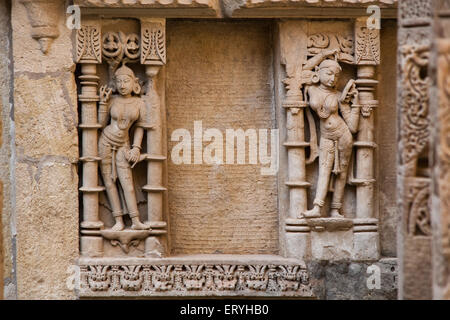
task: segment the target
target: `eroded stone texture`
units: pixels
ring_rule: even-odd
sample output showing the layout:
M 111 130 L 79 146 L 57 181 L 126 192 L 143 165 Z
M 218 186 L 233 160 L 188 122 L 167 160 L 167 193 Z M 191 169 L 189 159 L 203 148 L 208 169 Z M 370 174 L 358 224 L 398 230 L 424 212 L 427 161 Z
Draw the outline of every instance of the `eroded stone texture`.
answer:
M 13 243 L 11 225 L 12 208 L 11 207 L 11 192 L 12 188 L 11 181 L 11 143 L 12 139 L 11 124 L 13 120 L 11 110 L 11 72 L 12 68 L 11 63 L 11 53 L 10 34 L 11 30 L 10 21 L 10 9 L 4 0 L 0 4 L 0 102 L 0 186 L 1 190 L 0 195 L 0 295 L 0 299 L 3 293 L 4 298 L 14 298 L 15 290 L 13 264 Z
M 170 142 L 170 133 L 176 129 L 184 128 L 190 131 L 194 140 L 194 121 L 202 120 L 203 129 L 216 128 L 225 133 L 225 129 L 274 128 L 274 115 L 272 109 L 271 68 L 270 29 L 268 24 L 255 22 L 237 23 L 171 22 L 167 24 L 168 44 L 167 95 L 169 151 L 177 142 Z M 176 165 L 169 159 L 168 171 L 169 179 L 169 202 L 171 243 L 173 253 L 251 253 L 255 254 L 276 253 L 278 249 L 278 214 L 275 176 L 261 176 L 259 165 L 184 165 Z
M 334 300 L 395 300 L 397 297 L 397 291 L 398 269 L 396 259 L 385 258 L 375 263 L 349 262 L 337 261 L 333 262 L 319 261 L 310 262 L 307 266 L 310 273 L 310 280 L 314 293 L 319 299 Z
M 396 163 L 397 149 L 397 144 L 392 142 L 392 137 L 396 136 L 397 131 L 396 120 L 397 115 L 396 106 L 396 78 L 392 76 L 392 70 L 396 70 L 396 46 L 392 45 L 397 42 L 397 24 L 395 20 L 383 20 L 382 25 L 380 38 L 381 44 L 381 64 L 379 70 L 379 92 L 380 106 L 376 116 L 377 138 L 378 147 L 376 151 L 377 166 L 379 171 L 377 189 L 380 226 L 379 230 L 380 236 L 380 241 L 381 255 L 385 257 L 396 257 L 397 242 L 396 241 L 398 213 L 396 190 L 397 173 L 396 167 L 391 164 Z
M 42 52 L 39 43 L 31 38 L 31 29 L 25 8 L 19 1 L 13 1 L 12 6 L 13 52 L 18 53 L 14 57 L 14 103 L 14 114 L 16 121 L 16 156 L 14 176 L 17 193 L 15 199 L 17 227 L 17 290 L 19 299 L 73 299 L 75 293 L 66 287 L 67 271 L 68 267 L 74 264 L 78 254 L 78 176 L 75 163 L 78 157 L 76 91 L 75 81 L 73 76 L 74 64 L 72 59 L 71 30 L 65 27 L 64 19 L 59 19 L 57 26 L 60 36 L 56 38 L 46 54 Z M 53 14 L 63 18 L 65 10 L 61 5 Z

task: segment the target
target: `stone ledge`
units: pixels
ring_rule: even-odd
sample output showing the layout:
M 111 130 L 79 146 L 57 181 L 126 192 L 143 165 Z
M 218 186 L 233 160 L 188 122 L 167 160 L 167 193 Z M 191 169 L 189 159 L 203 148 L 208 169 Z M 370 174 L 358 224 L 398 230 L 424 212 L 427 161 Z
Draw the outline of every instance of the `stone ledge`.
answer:
M 142 16 L 163 17 L 221 17 L 220 5 L 219 0 L 170 0 L 166 1 L 158 0 L 133 0 L 129 1 L 123 0 L 75 0 L 74 4 L 80 6 L 84 14 L 96 14 L 107 15 L 111 14 L 115 16 Z
M 100 14 L 104 16 L 112 15 L 116 16 L 141 16 L 150 15 L 154 17 L 179 18 L 183 17 L 200 18 L 210 17 L 223 18 L 259 18 L 306 17 L 310 18 L 321 17 L 352 17 L 367 16 L 367 7 L 371 5 L 377 5 L 381 8 L 382 18 L 397 18 L 397 0 L 170 0 L 166 1 L 158 0 L 74 0 L 75 4 L 80 6 L 84 14 Z

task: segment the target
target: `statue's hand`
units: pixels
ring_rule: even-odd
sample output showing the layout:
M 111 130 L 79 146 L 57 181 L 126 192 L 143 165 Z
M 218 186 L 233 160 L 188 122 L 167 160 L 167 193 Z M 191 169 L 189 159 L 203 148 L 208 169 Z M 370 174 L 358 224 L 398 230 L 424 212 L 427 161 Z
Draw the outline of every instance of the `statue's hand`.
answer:
M 127 159 L 129 162 L 136 163 L 139 159 L 140 153 L 140 149 L 137 147 L 133 147 L 132 149 L 127 152 Z
M 346 103 L 354 102 L 357 98 L 359 93 L 356 87 L 356 85 L 355 80 L 351 79 L 347 84 L 343 91 L 341 96 L 340 101 Z
M 102 85 L 104 86 L 100 87 L 99 95 L 100 97 L 100 102 L 105 103 L 107 103 L 109 100 L 112 93 L 112 89 L 107 87 L 107 85 Z

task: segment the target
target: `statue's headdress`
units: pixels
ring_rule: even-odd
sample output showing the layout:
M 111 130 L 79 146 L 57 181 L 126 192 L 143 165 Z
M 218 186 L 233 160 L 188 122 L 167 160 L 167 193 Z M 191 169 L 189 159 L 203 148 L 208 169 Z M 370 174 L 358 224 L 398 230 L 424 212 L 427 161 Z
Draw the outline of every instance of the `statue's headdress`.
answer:
M 127 75 L 133 78 L 137 78 L 136 77 L 132 69 L 128 67 L 124 64 L 122 66 L 115 71 L 114 76 L 116 76 L 116 77 L 120 75 Z
M 319 66 L 318 69 L 319 70 L 326 68 L 330 68 L 333 67 L 340 71 L 341 73 L 342 69 L 338 62 L 334 60 L 328 59 L 326 59 L 322 61 Z

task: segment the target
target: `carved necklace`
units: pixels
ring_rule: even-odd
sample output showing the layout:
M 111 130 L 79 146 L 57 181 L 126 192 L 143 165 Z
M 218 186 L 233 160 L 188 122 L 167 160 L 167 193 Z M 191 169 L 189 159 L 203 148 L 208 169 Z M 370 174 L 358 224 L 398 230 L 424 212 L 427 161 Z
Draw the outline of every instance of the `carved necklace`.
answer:
M 319 117 L 323 119 L 327 119 L 331 114 L 331 112 L 330 108 L 327 108 L 326 101 L 327 103 L 328 97 L 329 97 L 335 94 L 336 93 L 331 93 L 328 91 L 326 91 L 319 86 L 319 89 L 323 92 L 328 93 L 322 103 L 320 108 L 317 109 L 317 113 Z

